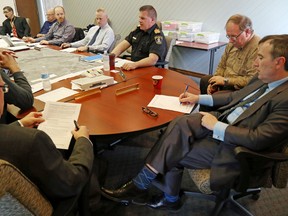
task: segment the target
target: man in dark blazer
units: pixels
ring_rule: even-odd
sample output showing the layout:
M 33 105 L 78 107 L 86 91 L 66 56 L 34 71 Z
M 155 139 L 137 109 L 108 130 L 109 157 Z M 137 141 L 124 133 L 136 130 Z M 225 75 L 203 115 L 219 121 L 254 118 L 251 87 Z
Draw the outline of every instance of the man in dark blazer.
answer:
M 0 132 L 1 136 L 0 143 L 0 158 L 9 162 L 15 166 L 29 178 L 32 182 L 38 186 L 40 190 L 49 200 L 54 207 L 58 206 L 63 200 L 76 197 L 80 194 L 83 187 L 89 180 L 92 168 L 94 156 L 93 151 L 93 146 L 89 138 L 88 129 L 84 126 L 80 126 L 78 130 L 71 131 L 76 141 L 71 154 L 68 160 L 64 160 L 61 153 L 56 149 L 55 145 L 49 136 L 44 132 L 34 128 L 44 121 L 40 112 L 32 112 L 22 119 L 9 125 L 5 124 L 0 124 Z M 4 102 L 4 95 L 9 89 L 0 76 L 0 116 L 2 115 Z
M 11 33 L 12 33 L 14 37 L 22 38 L 25 36 L 31 36 L 30 31 L 30 27 L 28 23 L 27 22 L 26 18 L 20 17 L 15 16 L 13 8 L 9 6 L 6 6 L 3 8 L 3 12 L 5 16 L 7 19 L 3 22 L 2 26 L 1 35 L 5 35 L 7 34 L 11 35 Z M 13 31 L 13 26 L 14 28 L 15 26 L 16 32 Z
M 288 121 L 288 35 L 273 35 L 264 37 L 259 43 L 257 58 L 254 63 L 258 75 L 244 88 L 236 92 L 210 95 L 196 95 L 188 93 L 181 94 L 179 99 L 181 103 L 203 104 L 213 106 L 223 106 L 216 112 L 210 113 L 202 112 L 177 118 L 170 123 L 162 137 L 153 147 L 147 157 L 145 166 L 134 179 L 118 189 L 112 190 L 102 188 L 103 195 L 113 200 L 130 202 L 137 196 L 142 195 L 158 175 L 163 175 L 163 185 L 160 189 L 164 191 L 163 196 L 147 203 L 149 207 L 157 209 L 169 209 L 176 210 L 181 207 L 179 193 L 183 171 L 183 167 L 194 169 L 211 169 L 211 189 L 215 191 L 232 184 L 239 174 L 239 163 L 235 157 L 233 149 L 237 146 L 243 146 L 256 151 L 278 151 L 283 144 L 287 143 Z M 238 103 L 254 96 L 259 95 L 253 100 L 248 100 L 246 104 L 242 103 L 242 106 L 234 107 Z M 229 113 L 222 114 L 233 106 Z

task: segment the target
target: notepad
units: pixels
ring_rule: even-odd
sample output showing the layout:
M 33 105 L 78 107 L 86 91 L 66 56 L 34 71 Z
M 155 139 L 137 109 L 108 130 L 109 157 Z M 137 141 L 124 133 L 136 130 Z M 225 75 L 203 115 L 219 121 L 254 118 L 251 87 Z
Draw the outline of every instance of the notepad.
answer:
M 102 55 L 98 54 L 97 55 L 91 56 L 89 56 L 81 58 L 82 61 L 90 62 L 94 62 L 98 60 L 101 60 L 102 59 Z

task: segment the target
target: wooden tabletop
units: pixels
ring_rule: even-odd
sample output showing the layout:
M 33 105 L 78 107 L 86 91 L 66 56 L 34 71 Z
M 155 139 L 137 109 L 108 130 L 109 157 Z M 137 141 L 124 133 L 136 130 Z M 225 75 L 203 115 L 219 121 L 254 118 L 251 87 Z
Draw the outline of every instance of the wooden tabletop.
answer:
M 186 84 L 190 84 L 189 92 L 199 94 L 199 89 L 196 83 L 190 78 L 174 71 L 155 67 L 147 67 L 129 71 L 124 71 L 128 81 L 123 81 L 119 73 L 105 72 L 106 75 L 113 76 L 118 83 L 103 89 L 92 95 L 76 101 L 73 98 L 65 101 L 75 103 L 81 103 L 81 111 L 78 121 L 80 125 L 86 125 L 89 129 L 90 134 L 100 136 L 128 134 L 148 130 L 166 125 L 177 116 L 183 115 L 183 113 L 155 108 L 150 108 L 160 114 L 156 119 L 142 112 L 142 106 L 147 106 L 155 94 L 159 94 L 173 96 L 178 96 L 184 91 Z M 15 117 L 20 118 L 32 111 L 39 111 L 43 110 L 45 103 L 35 99 L 33 108 L 24 112 L 13 106 L 9 105 L 8 109 Z M 75 77 L 52 84 L 52 90 L 61 87 L 71 88 L 71 81 L 77 77 Z M 154 89 L 152 81 L 152 75 L 163 75 L 162 89 Z M 117 96 L 116 91 L 125 87 L 130 86 L 135 84 L 139 85 L 139 89 Z M 33 94 L 36 96 L 45 93 L 43 90 Z M 84 92 L 79 94 L 86 94 Z

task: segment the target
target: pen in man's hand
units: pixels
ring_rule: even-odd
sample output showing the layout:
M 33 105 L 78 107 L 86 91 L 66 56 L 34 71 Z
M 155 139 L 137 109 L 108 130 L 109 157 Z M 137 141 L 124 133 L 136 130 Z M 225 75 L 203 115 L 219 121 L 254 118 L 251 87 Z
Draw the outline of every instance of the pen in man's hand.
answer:
M 74 123 L 76 131 L 80 130 L 79 129 L 79 126 L 76 120 L 74 120 Z
M 188 84 L 187 83 L 184 91 L 183 95 L 184 97 L 186 92 L 187 92 L 190 85 Z M 179 103 L 182 104 L 182 102 Z

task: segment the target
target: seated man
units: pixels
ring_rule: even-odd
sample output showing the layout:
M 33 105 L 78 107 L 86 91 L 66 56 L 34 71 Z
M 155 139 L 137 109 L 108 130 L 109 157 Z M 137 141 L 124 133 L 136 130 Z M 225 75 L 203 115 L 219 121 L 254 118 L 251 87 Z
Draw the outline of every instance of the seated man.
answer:
M 157 13 L 153 6 L 149 5 L 145 5 L 140 8 L 139 21 L 139 26 L 133 31 L 120 43 L 119 43 L 111 53 L 114 53 L 116 57 L 132 46 L 131 60 L 134 62 L 126 63 L 123 65 L 123 69 L 128 70 L 132 70 L 141 67 L 153 66 L 159 61 L 164 61 L 167 53 L 167 47 L 165 38 L 162 31 L 159 28 L 156 23 L 157 21 Z
M 43 37 L 37 38 L 35 39 L 31 37 L 25 38 L 23 38 L 25 42 L 32 42 L 32 43 L 36 42 L 40 42 L 40 44 L 45 45 L 51 44 L 52 45 L 56 45 L 60 46 L 63 43 L 72 41 L 75 34 L 75 30 L 74 26 L 67 21 L 65 17 L 65 11 L 63 7 L 61 6 L 56 6 L 54 9 L 54 13 L 57 20 L 51 27 L 48 33 Z
M 213 76 L 206 76 L 200 80 L 200 88 L 201 94 L 212 94 L 219 90 L 237 90 L 242 88 L 247 85 L 247 84 L 257 71 L 253 66 L 253 62 L 256 58 L 257 54 L 257 45 L 260 39 L 254 32 L 252 22 L 248 17 L 238 14 L 237 14 L 230 17 L 226 23 L 225 27 L 226 31 L 226 35 L 229 40 L 229 43 L 226 47 L 225 51 L 217 68 Z
M 9 92 L 4 95 L 4 107 L 3 112 L 0 118 L 0 123 L 5 123 L 9 122 L 7 112 L 7 104 L 12 104 L 24 110 L 32 107 L 34 102 L 34 97 L 32 92 L 31 87 L 26 78 L 23 71 L 21 71 L 14 57 L 14 53 L 10 51 L 6 50 L 0 49 L 0 74 L 2 78 L 9 88 Z M 12 76 L 14 81 L 11 80 L 10 76 Z
M 22 38 L 25 36 L 30 36 L 30 28 L 28 23 L 27 22 L 26 18 L 20 17 L 15 16 L 13 8 L 9 6 L 5 6 L 3 9 L 3 12 L 5 16 L 7 19 L 3 22 L 2 26 L 1 35 L 6 35 L 7 33 L 10 37 L 11 33 L 14 37 Z
M 43 37 L 49 32 L 50 28 L 56 21 L 56 19 L 54 13 L 54 9 L 52 8 L 53 9 L 48 9 L 46 13 L 47 20 L 46 20 L 41 28 L 40 32 L 36 35 L 37 38 L 42 37 Z
M 88 182 L 91 173 L 94 155 L 93 152 L 93 146 L 89 138 L 88 129 L 84 126 L 80 126 L 79 129 L 72 132 L 76 141 L 70 157 L 66 162 L 60 152 L 56 149 L 55 145 L 49 136 L 45 133 L 32 127 L 38 126 L 44 120 L 41 113 L 37 112 L 32 112 L 22 119 L 9 125 L 5 124 L 0 124 L 0 131 L 1 135 L 0 144 L 0 158 L 7 161 L 15 166 L 29 178 L 33 183 L 37 185 L 40 190 L 48 199 L 54 207 L 66 198 L 72 198 L 79 195 L 84 185 Z M 9 86 L 6 85 L 0 75 L 0 116 L 2 116 L 4 104 L 4 96 L 5 92 L 9 91 Z
M 182 93 L 179 99 L 181 103 L 216 105 L 224 106 L 216 112 L 210 113 L 204 112 L 178 117 L 170 123 L 162 137 L 152 148 L 146 159 L 146 164 L 137 176 L 119 189 L 113 190 L 102 188 L 103 195 L 114 200 L 131 202 L 138 196 L 143 194 L 158 174 L 163 176 L 163 187 L 164 195 L 147 203 L 149 207 L 156 209 L 163 209 L 178 210 L 181 206 L 179 194 L 183 171 L 183 167 L 194 169 L 211 169 L 210 184 L 213 192 L 233 185 L 240 172 L 239 161 L 235 158 L 234 147 L 243 146 L 257 152 L 266 151 L 276 152 L 282 148 L 283 143 L 287 143 L 288 119 L 288 45 L 288 35 L 274 35 L 264 37 L 259 43 L 258 55 L 255 61 L 255 66 L 258 73 L 247 86 L 238 91 L 211 95 L 196 95 L 189 93 Z M 242 106 L 236 106 L 241 102 Z
M 103 8 L 100 8 L 96 10 L 96 18 L 97 26 L 90 28 L 87 34 L 84 39 L 71 43 L 62 43 L 61 48 L 73 47 L 77 47 L 77 51 L 88 51 L 95 52 L 95 53 L 99 52 L 103 53 L 109 49 L 112 44 L 114 40 L 114 33 L 111 27 L 109 26 L 108 21 L 108 16 L 106 12 Z

